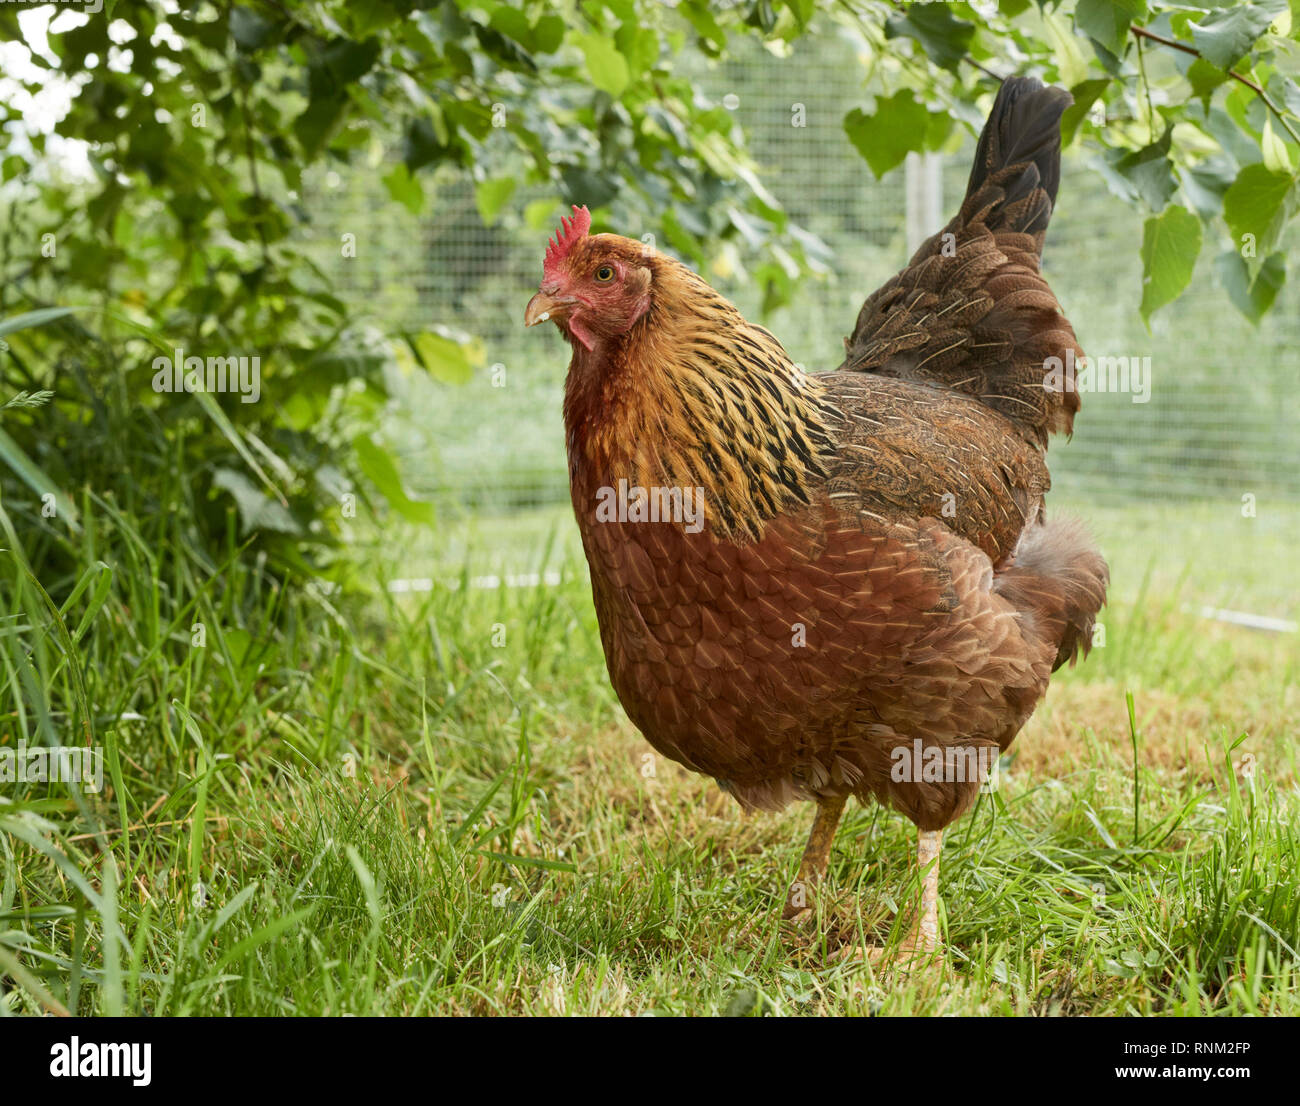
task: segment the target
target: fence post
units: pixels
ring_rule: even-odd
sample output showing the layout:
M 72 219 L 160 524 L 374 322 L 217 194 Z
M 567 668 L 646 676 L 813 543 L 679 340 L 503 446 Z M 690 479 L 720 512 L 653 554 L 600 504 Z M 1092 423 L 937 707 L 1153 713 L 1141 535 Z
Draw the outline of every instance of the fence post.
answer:
M 907 253 L 910 258 L 923 242 L 943 226 L 942 160 L 939 154 L 929 152 L 922 154 L 908 153 L 905 163 L 905 224 Z

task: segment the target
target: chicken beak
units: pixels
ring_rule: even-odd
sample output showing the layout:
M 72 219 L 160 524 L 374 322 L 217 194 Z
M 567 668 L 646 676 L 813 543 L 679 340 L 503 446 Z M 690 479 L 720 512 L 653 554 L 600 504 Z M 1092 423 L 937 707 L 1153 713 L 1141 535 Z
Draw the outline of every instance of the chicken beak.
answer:
M 559 321 L 566 317 L 575 302 L 574 297 L 557 295 L 540 291 L 527 303 L 524 321 L 528 328 L 547 321 Z

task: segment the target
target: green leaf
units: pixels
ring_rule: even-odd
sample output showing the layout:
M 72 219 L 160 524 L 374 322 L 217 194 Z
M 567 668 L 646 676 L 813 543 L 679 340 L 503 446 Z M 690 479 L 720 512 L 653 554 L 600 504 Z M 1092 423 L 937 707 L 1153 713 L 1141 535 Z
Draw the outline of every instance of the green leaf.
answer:
M 1293 169 L 1289 151 L 1285 141 L 1274 130 L 1271 117 L 1266 115 L 1261 140 L 1261 147 L 1263 154 L 1263 165 L 1273 171 L 1290 175 Z
M 886 21 L 885 32 L 887 38 L 911 37 L 921 45 L 930 61 L 942 68 L 955 71 L 969 50 L 975 29 L 973 24 L 955 17 L 945 3 L 912 4 L 902 14 L 894 15 Z
M 1120 185 L 1130 198 L 1142 199 L 1153 211 L 1159 212 L 1165 207 L 1177 187 L 1172 163 L 1168 156 L 1171 144 L 1172 128 L 1168 128 L 1160 140 L 1139 150 L 1125 154 L 1120 151 L 1108 151 L 1107 161 L 1114 174 L 1111 181 Z
M 1222 214 L 1224 195 L 1233 182 L 1237 172 L 1236 165 L 1228 158 L 1221 154 L 1183 172 L 1182 188 L 1189 205 L 1206 222 Z
M 493 225 L 499 213 L 514 193 L 517 183 L 515 177 L 503 177 L 495 179 L 480 181 L 476 186 L 475 194 L 478 211 L 485 226 Z
M 485 850 L 481 850 L 476 854 L 491 858 L 509 865 L 523 865 L 548 870 L 568 872 L 577 872 L 577 866 L 571 862 L 554 860 L 529 856 L 507 854 Z
M 215 975 L 219 975 L 230 965 L 248 957 L 262 945 L 274 941 L 280 934 L 298 929 L 316 911 L 317 903 L 272 921 L 238 942 L 218 960 L 212 970 Z
M 473 371 L 465 346 L 446 336 L 430 331 L 423 331 L 407 341 L 423 366 L 432 377 L 446 384 L 463 385 L 472 378 Z
M 1068 87 L 1074 87 L 1086 79 L 1090 68 L 1079 38 L 1073 31 L 1066 19 L 1058 13 L 1040 9 L 1039 14 L 1042 23 L 1044 36 L 1051 46 L 1056 63 L 1060 81 Z
M 1279 74 L 1275 74 L 1270 81 L 1270 90 L 1274 89 L 1275 83 L 1278 95 L 1291 115 L 1300 117 L 1300 86 L 1293 79 L 1284 77 Z
M 1103 95 L 1111 81 L 1107 78 L 1097 78 L 1081 82 L 1070 90 L 1074 102 L 1064 112 L 1060 126 L 1063 146 L 1070 143 L 1082 122 L 1088 115 L 1093 105 Z
M 1287 9 L 1287 0 L 1261 0 L 1254 4 L 1244 4 L 1212 12 L 1203 22 L 1190 24 L 1195 45 L 1203 57 L 1221 69 L 1226 71 L 1248 53 L 1274 20 Z
M 708 56 L 716 57 L 726 48 L 727 40 L 725 31 L 719 24 L 710 9 L 708 0 L 686 0 L 679 7 L 679 11 L 693 27 L 699 37 L 699 46 Z
M 398 162 L 390 172 L 384 175 L 382 179 L 390 196 L 414 215 L 422 214 L 425 199 L 423 189 L 418 179 L 408 168 L 404 162 Z
M 213 485 L 232 494 L 239 513 L 242 531 L 246 534 L 254 530 L 266 530 L 298 535 L 302 534 L 301 527 L 285 506 L 263 493 L 261 489 L 241 473 L 233 469 L 217 468 L 213 475 Z
M 429 525 L 434 522 L 434 512 L 432 504 L 410 498 L 404 488 L 395 461 L 389 452 L 376 444 L 368 435 L 362 434 L 354 438 L 352 443 L 362 472 L 393 509 L 409 521 Z
M 552 53 L 558 50 L 563 41 L 566 28 L 565 22 L 559 15 L 545 15 L 539 19 L 534 29 L 534 40 L 536 53 Z
M 262 16 L 249 8 L 237 5 L 230 10 L 229 25 L 231 35 L 240 50 L 250 53 L 260 48 L 267 40 L 273 28 L 272 24 Z
M 235 449 L 240 456 L 262 481 L 267 490 L 272 493 L 282 506 L 287 506 L 287 499 L 254 456 L 236 427 L 217 402 L 212 393 L 205 391 L 193 392 L 194 399 L 214 423 Z
M 1295 208 L 1294 181 L 1289 174 L 1274 172 L 1260 162 L 1244 166 L 1224 195 L 1224 217 L 1239 249 L 1247 248 L 1246 259 L 1260 258 L 1272 252 L 1284 223 Z
M 1146 0 L 1079 0 L 1075 12 L 1076 27 L 1118 57 L 1123 55 L 1131 24 L 1144 22 L 1147 14 Z
M 553 227 L 556 221 L 553 216 L 556 206 L 555 200 L 536 200 L 530 202 L 525 206 L 523 219 L 526 226 L 531 230 L 535 232 Z
M 314 97 L 293 123 L 293 130 L 308 160 L 314 160 L 321 152 L 341 121 L 348 101 L 342 93 Z
M 1219 256 L 1215 263 L 1216 272 L 1230 299 L 1246 318 L 1256 324 L 1271 307 L 1286 279 L 1285 257 L 1279 253 L 1271 254 L 1262 264 L 1253 279 L 1247 263 L 1238 250 L 1229 250 Z
M 1214 90 L 1228 79 L 1226 72 L 1203 58 L 1196 58 L 1189 67 L 1185 75 L 1192 87 L 1193 93 L 1203 104 L 1207 104 Z
M 887 98 L 878 98 L 872 116 L 855 107 L 846 114 L 843 125 L 850 140 L 878 179 L 901 163 L 909 152 L 918 151 L 923 147 L 929 124 L 927 109 L 915 100 L 913 91 L 904 89 Z
M 632 76 L 638 76 L 652 67 L 658 58 L 660 49 L 659 36 L 652 29 L 629 22 L 621 26 L 615 37 L 617 48 L 625 60 Z
M 759 29 L 766 35 L 772 33 L 776 26 L 777 16 L 771 0 L 752 0 L 749 13 L 744 22 L 749 26 Z
M 1190 282 L 1202 242 L 1202 228 L 1199 219 L 1189 211 L 1179 206 L 1170 206 L 1161 215 L 1148 219 L 1145 224 L 1141 254 L 1143 265 L 1143 294 L 1140 311 L 1144 320 L 1148 322 L 1153 312 L 1176 299 Z
M 627 62 L 618 51 L 613 41 L 607 37 L 593 33 L 580 36 L 578 41 L 586 60 L 588 76 L 595 87 L 616 97 L 621 95 L 629 83 L 630 74 Z

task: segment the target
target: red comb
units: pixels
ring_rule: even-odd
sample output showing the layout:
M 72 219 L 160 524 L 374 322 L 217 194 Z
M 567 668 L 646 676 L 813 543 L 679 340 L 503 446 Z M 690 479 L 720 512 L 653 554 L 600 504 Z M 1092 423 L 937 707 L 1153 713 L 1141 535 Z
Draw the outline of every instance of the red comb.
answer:
M 545 255 L 544 268 L 550 270 L 561 262 L 567 255 L 576 241 L 588 234 L 591 223 L 591 216 L 586 206 L 579 207 L 575 205 L 572 209 L 573 213 L 572 218 L 561 217 L 561 229 L 554 239 L 548 241 L 548 248 Z

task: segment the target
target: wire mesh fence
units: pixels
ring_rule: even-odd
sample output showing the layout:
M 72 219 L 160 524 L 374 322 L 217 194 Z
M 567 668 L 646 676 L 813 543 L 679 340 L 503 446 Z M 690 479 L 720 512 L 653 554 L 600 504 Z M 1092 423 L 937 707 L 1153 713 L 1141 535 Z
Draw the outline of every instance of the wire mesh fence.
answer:
M 1207 241 L 1192 285 L 1181 299 L 1155 316 L 1149 332 L 1140 319 L 1142 214 L 1112 195 L 1085 155 L 1069 150 L 1045 258 L 1045 271 L 1090 357 L 1125 358 L 1143 373 L 1142 388 L 1086 393 L 1072 442 L 1054 444 L 1050 458 L 1057 492 L 1107 500 L 1234 500 L 1246 495 L 1300 503 L 1300 419 L 1291 400 L 1292 382 L 1300 377 L 1300 288 L 1285 286 L 1270 316 L 1256 329 L 1240 316 L 1213 278 L 1214 255 L 1230 244 Z M 354 230 L 364 247 L 345 272 L 344 298 L 392 326 L 445 325 L 483 340 L 482 364 L 468 384 L 448 386 L 412 378 L 400 383 L 393 433 L 422 492 L 446 503 L 475 508 L 507 508 L 564 500 L 567 495 L 560 403 L 568 351 L 552 328 L 523 332 L 522 307 L 537 285 L 546 232 L 529 227 L 521 215 L 531 201 L 559 201 L 551 192 L 519 189 L 506 216 L 489 228 L 481 223 L 470 186 L 459 181 L 437 187 L 431 213 L 419 220 L 386 199 L 377 172 L 321 193 L 334 222 Z M 763 320 L 797 360 L 813 370 L 835 367 L 862 299 L 906 261 L 907 176 L 899 170 L 877 183 L 841 129 L 844 113 L 864 101 L 860 68 L 848 42 L 825 36 L 792 59 L 776 60 L 759 50 L 698 72 L 699 94 L 730 104 L 771 189 L 795 222 L 815 233 L 835 251 L 829 277 L 804 281 L 792 303 Z M 752 318 L 760 317 L 757 289 L 745 281 L 743 250 L 723 256 L 707 276 Z M 945 216 L 961 201 L 973 147 L 973 139 L 942 159 L 942 197 Z M 621 228 L 635 238 L 655 227 Z M 797 104 L 803 126 L 792 125 Z

